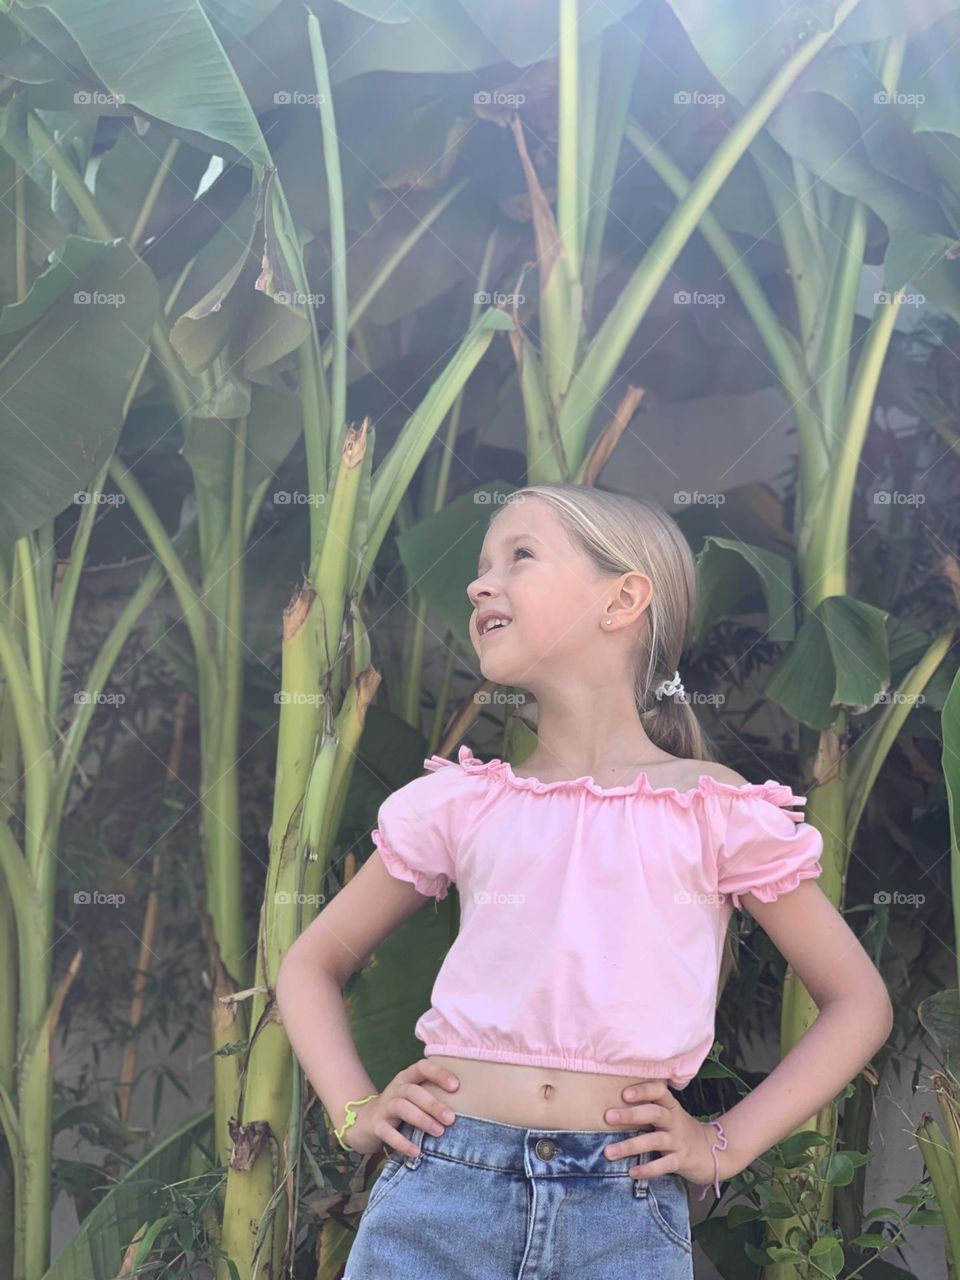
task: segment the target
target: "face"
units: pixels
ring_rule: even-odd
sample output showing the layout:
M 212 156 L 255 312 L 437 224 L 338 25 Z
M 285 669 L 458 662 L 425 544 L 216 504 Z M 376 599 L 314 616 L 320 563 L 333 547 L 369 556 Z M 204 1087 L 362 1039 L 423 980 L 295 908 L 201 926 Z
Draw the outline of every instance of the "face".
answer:
M 491 523 L 483 542 L 476 579 L 466 589 L 474 611 L 470 623 L 470 634 L 484 677 L 497 683 L 510 684 L 536 692 L 538 682 L 566 678 L 580 670 L 585 677 L 596 678 L 597 664 L 610 661 L 609 642 L 601 632 L 613 633 L 626 626 L 636 635 L 637 619 L 649 598 L 649 578 L 637 572 L 619 577 L 599 572 L 590 558 L 571 542 L 550 505 L 533 496 L 506 505 Z M 510 620 L 505 626 L 479 633 L 478 618 L 488 611 L 497 611 Z

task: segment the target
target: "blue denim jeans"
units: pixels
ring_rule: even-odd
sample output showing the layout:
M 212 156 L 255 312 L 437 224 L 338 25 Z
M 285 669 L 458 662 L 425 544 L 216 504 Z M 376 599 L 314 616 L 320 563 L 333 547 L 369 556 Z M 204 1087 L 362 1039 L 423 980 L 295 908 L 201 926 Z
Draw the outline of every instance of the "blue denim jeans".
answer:
M 679 1174 L 663 1174 L 650 1179 L 630 1178 L 627 1169 L 658 1157 L 653 1151 L 608 1160 L 603 1147 L 653 1128 L 649 1125 L 627 1131 L 525 1128 L 460 1113 L 439 1137 L 403 1121 L 396 1128 L 420 1149 L 416 1158 L 392 1150 L 370 1192 L 347 1263 L 344 1280 L 694 1280 L 687 1182 Z

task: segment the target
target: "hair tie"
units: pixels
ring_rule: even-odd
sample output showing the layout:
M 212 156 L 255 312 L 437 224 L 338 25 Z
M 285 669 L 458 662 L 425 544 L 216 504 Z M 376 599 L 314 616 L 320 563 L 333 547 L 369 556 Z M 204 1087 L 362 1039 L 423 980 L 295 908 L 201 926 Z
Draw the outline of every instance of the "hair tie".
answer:
M 724 1134 L 721 1122 L 717 1119 L 709 1122 L 717 1128 L 718 1136 L 712 1147 L 715 1173 L 714 1187 L 717 1198 L 721 1197 L 720 1184 L 718 1150 L 726 1150 L 728 1146 L 728 1137 Z M 698 1201 L 704 1199 L 709 1183 L 702 1187 L 697 1197 Z
M 354 1150 L 346 1144 L 343 1137 L 345 1131 L 356 1122 L 357 1116 L 354 1108 L 363 1104 L 379 1096 L 379 1093 L 373 1093 L 366 1098 L 345 1103 L 346 1121 L 339 1129 L 334 1129 L 334 1133 L 341 1147 L 346 1151 Z
M 657 699 L 660 700 L 664 695 L 671 696 L 679 693 L 683 698 L 684 694 L 684 687 L 681 681 L 679 671 L 676 671 L 672 680 L 664 680 L 656 687 L 655 692 Z

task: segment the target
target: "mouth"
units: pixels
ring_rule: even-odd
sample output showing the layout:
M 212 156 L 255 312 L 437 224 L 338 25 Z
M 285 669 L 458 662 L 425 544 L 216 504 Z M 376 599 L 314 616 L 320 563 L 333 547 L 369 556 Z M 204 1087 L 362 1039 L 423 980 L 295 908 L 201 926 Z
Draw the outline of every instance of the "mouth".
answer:
M 478 632 L 479 639 L 483 641 L 506 630 L 512 624 L 509 622 L 488 624 L 482 631 Z

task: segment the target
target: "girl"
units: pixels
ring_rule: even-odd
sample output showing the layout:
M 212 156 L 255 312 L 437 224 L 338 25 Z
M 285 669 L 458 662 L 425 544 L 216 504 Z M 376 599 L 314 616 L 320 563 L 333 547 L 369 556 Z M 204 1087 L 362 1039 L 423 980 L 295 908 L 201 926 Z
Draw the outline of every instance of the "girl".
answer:
M 347 1150 L 389 1153 L 360 1221 L 343 1280 L 689 1280 L 693 1272 L 687 1183 L 719 1186 L 819 1111 L 854 1078 L 889 1035 L 893 1013 L 885 985 L 852 931 L 817 885 L 823 838 L 793 807 L 806 799 L 773 779 L 753 784 L 712 760 L 676 670 L 694 608 L 695 564 L 676 522 L 653 505 L 575 485 L 529 486 L 513 493 L 489 524 L 470 598 L 470 632 L 484 678 L 528 690 L 537 700 L 537 746 L 519 769 L 498 758 L 484 763 L 462 745 L 456 762 L 434 755 L 425 773 L 391 795 L 379 809 L 374 853 L 289 950 L 278 975 L 276 997 L 290 1041 Z M 732 907 L 747 907 L 785 956 L 821 1010 L 812 1027 L 760 1085 L 715 1121 L 700 1123 L 677 1099 L 712 1048 L 721 954 Z M 432 897 L 443 899 L 453 881 L 459 885 L 461 924 L 415 1030 L 425 1054 L 376 1093 L 350 1038 L 341 993 L 344 983 L 389 933 Z

